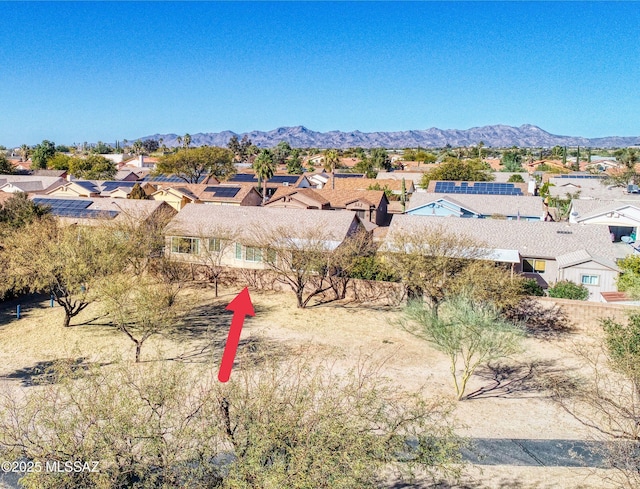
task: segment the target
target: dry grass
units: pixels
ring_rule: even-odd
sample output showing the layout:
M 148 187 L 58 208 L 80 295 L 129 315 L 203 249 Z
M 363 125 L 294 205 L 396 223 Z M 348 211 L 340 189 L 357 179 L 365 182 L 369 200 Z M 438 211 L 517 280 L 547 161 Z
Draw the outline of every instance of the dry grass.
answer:
M 397 325 L 401 309 L 384 307 L 375 309 L 332 303 L 301 310 L 295 307 L 295 296 L 283 293 L 260 293 L 251 291 L 257 316 L 246 320 L 238 355 L 256 352 L 255 344 L 260 343 L 272 355 L 308 355 L 312 353 L 333 358 L 337 368 L 351 369 L 363 357 L 370 356 L 382 363 L 381 372 L 409 389 L 419 390 L 429 397 L 454 399 L 447 358 Z M 477 398 L 457 403 L 456 415 L 465 426 L 459 431 L 464 435 L 489 438 L 588 439 L 583 427 L 554 405 L 543 388 L 545 379 L 565 374 L 581 366 L 571 351 L 575 336 L 549 341 L 526 339 L 524 353 L 502 363 L 516 367 L 502 372 L 500 388 L 485 391 Z M 15 303 L 4 304 L 0 309 L 0 383 L 14 385 L 27 385 L 35 370 L 58 359 L 108 363 L 118 356 L 133 361 L 134 345 L 122 334 L 105 323 L 97 304 L 92 305 L 71 323 L 95 322 L 68 328 L 62 326 L 62 310 L 58 307 L 50 308 L 48 300 L 41 297 L 22 302 L 23 318 L 15 320 Z M 175 333 L 152 339 L 143 348 L 143 359 L 161 358 L 197 362 L 212 361 L 218 364 L 232 315 L 224 308 L 239 290 L 225 289 L 216 300 L 211 290 L 191 290 L 188 298 L 192 313 Z M 465 484 L 456 487 L 485 487 L 572 488 L 603 487 L 602 481 L 589 469 L 487 466 L 482 468 L 472 466 Z M 469 392 L 495 384 L 491 377 L 496 373 L 486 370 L 469 382 Z M 502 386 L 512 380 L 509 389 Z

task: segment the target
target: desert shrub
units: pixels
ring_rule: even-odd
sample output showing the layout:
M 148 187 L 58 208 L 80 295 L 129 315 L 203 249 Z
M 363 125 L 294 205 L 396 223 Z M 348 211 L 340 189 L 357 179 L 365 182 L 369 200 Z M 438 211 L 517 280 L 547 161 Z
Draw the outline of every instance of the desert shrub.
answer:
M 589 296 L 589 291 L 586 287 L 567 280 L 563 280 L 558 282 L 547 290 L 549 297 L 558 298 L 577 300 L 587 300 Z

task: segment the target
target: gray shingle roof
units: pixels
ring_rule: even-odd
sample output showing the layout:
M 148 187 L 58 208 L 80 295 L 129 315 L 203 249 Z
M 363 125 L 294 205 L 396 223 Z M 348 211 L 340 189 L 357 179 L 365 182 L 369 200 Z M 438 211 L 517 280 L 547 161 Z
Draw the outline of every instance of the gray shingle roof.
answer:
M 440 199 L 445 199 L 453 203 L 457 203 L 467 209 L 483 215 L 491 215 L 495 214 L 510 215 L 515 215 L 519 210 L 521 216 L 538 216 L 542 217 L 544 213 L 543 201 L 541 197 L 531 196 L 482 195 L 466 194 L 457 194 L 453 195 L 445 194 L 438 194 L 422 192 L 415 192 L 411 197 L 407 207 L 407 211 L 423 206 Z
M 304 238 L 312 234 L 321 236 L 323 240 L 340 243 L 353 231 L 357 221 L 353 211 L 330 211 L 256 207 L 225 206 L 201 204 L 192 204 L 184 207 L 169 223 L 165 229 L 165 234 L 171 236 L 206 236 L 213 237 L 217 233 L 223 232 L 239 236 L 247 240 L 256 239 L 256 236 L 270 235 L 274 241 L 286 232 L 290 238 Z
M 611 241 L 609 232 L 606 226 L 590 226 L 575 224 L 533 221 L 509 221 L 490 219 L 481 219 L 449 217 L 429 217 L 405 215 L 395 215 L 392 221 L 385 241 L 390 248 L 395 235 L 406 232 L 412 233 L 420 230 L 451 233 L 468 238 L 491 249 L 505 249 L 518 250 L 522 256 L 554 259 L 555 257 L 574 251 L 585 250 L 592 255 L 613 261 L 625 255 L 621 248 L 614 245 Z
M 572 202 L 572 214 L 571 218 L 578 221 L 598 214 L 605 213 L 629 206 L 632 206 L 640 209 L 640 201 L 608 200 L 584 199 L 574 199 Z

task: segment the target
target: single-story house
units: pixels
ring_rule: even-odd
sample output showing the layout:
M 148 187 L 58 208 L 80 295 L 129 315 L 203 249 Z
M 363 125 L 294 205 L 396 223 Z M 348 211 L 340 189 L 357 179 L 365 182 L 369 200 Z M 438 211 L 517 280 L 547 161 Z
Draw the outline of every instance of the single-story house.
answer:
M 150 198 L 154 200 L 163 200 L 180 212 L 188 203 L 236 206 L 259 206 L 263 199 L 252 184 L 232 184 L 224 183 L 215 185 L 207 184 L 157 184 L 155 192 L 151 193 Z
M 36 203 L 51 207 L 51 213 L 63 222 L 69 224 L 90 225 L 97 225 L 105 221 L 138 225 L 157 217 L 163 217 L 175 215 L 176 211 L 165 203 L 160 201 L 129 199 L 116 199 L 100 197 L 96 198 L 80 198 L 76 197 L 68 199 L 63 197 L 54 197 L 47 195 L 45 196 L 35 196 L 31 199 Z
M 0 175 L 0 192 L 11 193 L 21 192 L 34 193 L 46 193 L 56 188 L 65 183 L 65 179 L 60 177 L 52 176 L 17 175 Z
M 500 218 L 508 220 L 525 220 L 538 221 L 545 220 L 547 211 L 542 198 L 533 196 L 493 195 L 463 194 L 437 194 L 422 192 L 416 192 L 411 197 L 406 207 L 406 214 L 425 216 L 449 216 L 479 218 Z
M 238 268 L 264 269 L 263 252 L 265 244 L 271 247 L 287 247 L 287 243 L 296 243 L 303 247 L 307 242 L 316 249 L 334 250 L 341 245 L 344 240 L 363 228 L 354 212 L 340 211 L 315 211 L 261 207 L 246 207 L 189 205 L 176 215 L 165 228 L 166 244 L 165 255 L 173 259 L 188 261 L 194 263 L 201 262 L 206 253 L 221 253 L 220 265 Z
M 524 196 L 532 194 L 528 183 L 490 182 L 462 181 L 449 181 L 431 180 L 425 192 L 434 193 L 457 194 L 499 195 L 515 195 Z
M 377 225 L 386 225 L 388 218 L 388 199 L 383 191 L 373 190 L 358 191 L 322 189 L 299 189 L 286 187 L 278 189 L 268 202 L 267 207 L 327 210 L 349 210 L 355 212 L 360 219 Z
M 597 225 L 606 226 L 613 242 L 635 242 L 640 224 L 640 201 L 609 201 L 582 199 L 574 199 L 571 203 L 569 218 L 569 222 L 587 225 Z
M 513 271 L 534 279 L 544 287 L 548 287 L 560 280 L 568 279 L 584 285 L 590 290 L 589 300 L 601 301 L 601 292 L 616 291 L 616 279 L 620 271 L 615 262 L 633 250 L 629 247 L 624 248 L 612 243 L 606 227 L 563 223 L 526 221 L 511 221 L 488 219 L 461 219 L 453 217 L 435 217 L 427 219 L 412 215 L 399 215 L 394 217 L 380 249 L 392 252 L 397 251 L 399 238 L 405 234 L 418 236 L 422 233 L 449 233 L 466 238 L 476 246 L 487 250 L 485 259 L 510 264 Z

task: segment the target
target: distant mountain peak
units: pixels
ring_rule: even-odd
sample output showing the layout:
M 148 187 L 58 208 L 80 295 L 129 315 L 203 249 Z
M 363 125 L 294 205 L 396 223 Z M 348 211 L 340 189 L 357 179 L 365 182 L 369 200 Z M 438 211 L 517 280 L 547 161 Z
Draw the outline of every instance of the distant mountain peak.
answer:
M 630 146 L 640 144 L 640 137 L 622 137 L 616 136 L 597 138 L 590 138 L 554 135 L 535 125 L 523 124 L 518 127 L 496 124 L 462 130 L 452 129 L 445 130 L 434 127 L 424 130 L 363 132 L 356 130 L 346 132 L 337 130 L 325 132 L 314 131 L 302 125 L 287 127 L 280 127 L 270 131 L 253 131 L 239 134 L 228 130 L 217 133 L 199 133 L 192 135 L 191 145 L 196 146 L 206 145 L 219 146 L 226 146 L 232 136 L 242 137 L 246 135 L 259 147 L 272 147 L 281 141 L 286 141 L 293 147 L 337 148 L 360 147 L 366 148 L 381 147 L 392 149 L 411 147 L 419 147 L 468 146 L 477 144 L 481 141 L 488 147 L 548 147 L 557 146 L 612 147 Z M 162 138 L 165 145 L 169 147 L 178 146 L 176 134 L 156 134 L 152 136 L 144 136 L 141 140 Z

